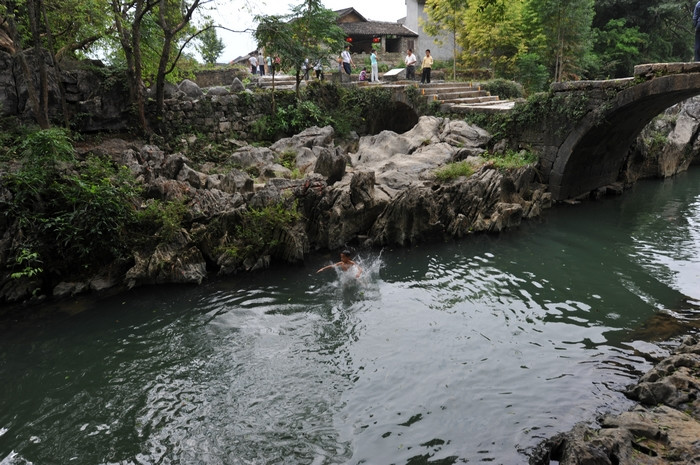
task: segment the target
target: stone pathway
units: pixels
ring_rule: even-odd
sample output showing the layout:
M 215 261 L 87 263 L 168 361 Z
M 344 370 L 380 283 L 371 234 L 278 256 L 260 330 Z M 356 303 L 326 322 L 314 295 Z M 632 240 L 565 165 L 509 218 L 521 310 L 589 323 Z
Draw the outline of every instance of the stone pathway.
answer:
M 428 84 L 420 84 L 415 81 L 400 80 L 396 81 L 382 81 L 378 84 L 354 81 L 349 84 L 361 86 L 381 85 L 386 86 L 404 86 L 416 85 L 429 103 L 435 101 L 441 102 L 440 109 L 443 113 L 470 113 L 474 112 L 487 113 L 508 112 L 514 107 L 515 103 L 509 100 L 502 100 L 498 97 L 482 89 L 479 83 L 465 82 L 449 82 L 441 81 Z M 295 77 L 286 75 L 276 75 L 275 80 L 275 88 L 281 90 L 294 89 L 296 84 Z M 271 76 L 265 76 L 258 79 L 258 86 L 265 88 L 269 88 L 273 85 Z M 306 85 L 306 81 L 302 81 L 301 86 Z

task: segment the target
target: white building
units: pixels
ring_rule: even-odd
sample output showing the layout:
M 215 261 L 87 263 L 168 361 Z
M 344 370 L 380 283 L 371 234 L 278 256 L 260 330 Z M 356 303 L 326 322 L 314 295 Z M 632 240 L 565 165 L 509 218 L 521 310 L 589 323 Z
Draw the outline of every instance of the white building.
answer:
M 454 43 L 452 35 L 448 33 L 443 36 L 439 37 L 442 43 L 441 47 L 435 43 L 434 38 L 428 35 L 419 24 L 419 18 L 426 22 L 427 16 L 424 10 L 426 1 L 424 0 L 406 0 L 407 16 L 398 21 L 409 29 L 416 32 L 418 36 L 415 40 L 415 45 L 414 50 L 416 54 L 422 57 L 426 49 L 430 49 L 433 57 L 439 60 L 451 60 L 453 57 L 453 49 Z

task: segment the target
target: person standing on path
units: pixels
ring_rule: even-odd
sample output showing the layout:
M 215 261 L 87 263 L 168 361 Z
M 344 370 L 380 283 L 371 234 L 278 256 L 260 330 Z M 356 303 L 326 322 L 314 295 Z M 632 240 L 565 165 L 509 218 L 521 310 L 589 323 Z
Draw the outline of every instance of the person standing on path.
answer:
M 406 70 L 406 80 L 415 80 L 415 68 L 417 61 L 417 57 L 413 53 L 412 49 L 408 49 L 407 54 L 405 58 Z
M 254 75 L 258 74 L 257 73 L 258 63 L 255 54 L 251 54 L 249 58 L 249 63 L 251 67 L 251 73 Z
M 695 32 L 694 57 L 694 61 L 700 61 L 700 0 L 695 6 L 693 16 L 693 24 Z
M 430 53 L 431 53 L 428 48 L 425 53 L 426 53 L 422 61 L 422 66 L 421 64 L 422 71 L 421 80 L 421 84 L 427 83 L 429 84 L 431 80 L 431 70 L 433 63 L 433 59 Z
M 314 66 L 315 74 L 316 75 L 316 79 L 321 80 L 325 79 L 324 78 L 323 69 L 323 61 L 320 57 Z
M 373 50 L 370 56 L 371 66 L 371 77 L 370 82 L 379 82 L 378 73 L 378 62 L 376 52 L 377 51 Z
M 341 54 L 343 68 L 348 77 L 351 73 L 351 67 L 354 67 L 354 63 L 351 56 L 350 51 L 350 45 L 346 45 L 344 50 Z
M 260 52 L 257 58 L 257 59 L 259 70 L 260 77 L 265 75 L 265 63 L 263 54 Z

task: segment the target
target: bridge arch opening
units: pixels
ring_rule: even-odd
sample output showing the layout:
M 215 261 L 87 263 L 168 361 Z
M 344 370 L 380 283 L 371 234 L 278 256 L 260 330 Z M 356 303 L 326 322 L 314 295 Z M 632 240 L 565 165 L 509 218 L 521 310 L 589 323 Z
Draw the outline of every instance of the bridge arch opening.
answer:
M 368 118 L 367 123 L 367 132 L 372 135 L 377 134 L 384 130 L 389 130 L 398 133 L 404 133 L 412 129 L 418 122 L 419 117 L 413 108 L 403 102 L 393 101 L 382 109 L 378 109 L 375 117 Z
M 635 139 L 647 124 L 664 111 L 675 104 L 694 96 L 700 94 L 700 73 L 689 75 L 679 75 L 659 77 L 621 91 L 611 103 L 610 109 L 603 114 L 592 111 L 570 131 L 559 148 L 550 175 L 550 190 L 554 198 L 558 200 L 580 196 L 601 187 L 616 182 Z

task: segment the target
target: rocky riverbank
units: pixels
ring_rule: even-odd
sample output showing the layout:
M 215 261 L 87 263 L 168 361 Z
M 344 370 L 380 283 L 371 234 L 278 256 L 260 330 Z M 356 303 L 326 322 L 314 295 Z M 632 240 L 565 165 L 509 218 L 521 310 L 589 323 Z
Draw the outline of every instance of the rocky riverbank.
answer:
M 211 274 L 225 275 L 265 268 L 276 262 L 299 263 L 312 251 L 352 246 L 375 247 L 459 238 L 475 232 L 496 232 L 518 225 L 522 219 L 536 217 L 553 203 L 543 184 L 539 183 L 534 165 L 501 170 L 484 156 L 491 137 L 486 131 L 461 121 L 424 116 L 412 130 L 402 134 L 386 131 L 339 144 L 331 127 L 312 128 L 267 147 L 257 147 L 235 140 L 226 141 L 229 154 L 218 163 L 192 161 L 191 155 L 199 146 L 195 136 L 183 139 L 179 152 L 169 153 L 158 146 L 120 139 L 107 139 L 95 144 L 79 144 L 76 155 L 81 161 L 93 154 L 129 169 L 144 191 L 142 209 L 152 200 L 181 203 L 186 209 L 180 227 L 169 236 L 158 237 L 155 247 L 134 249 L 131 258 L 107 264 L 96 275 L 11 277 L 8 271 L 0 280 L 0 302 L 20 302 L 50 294 L 59 298 L 92 290 L 166 283 L 200 283 Z M 437 170 L 456 160 L 465 162 L 474 174 L 447 179 L 437 177 Z M 0 243 L 6 261 L 20 225 L 7 221 Z M 252 214 L 269 218 L 264 232 L 257 223 L 246 225 Z M 287 224 L 275 223 L 275 211 L 294 213 Z M 7 188 L 0 188 L 0 198 L 13 198 Z M 240 242 L 243 235 L 249 239 L 248 243 Z
M 531 456 L 530 465 L 548 465 L 553 462 L 562 465 L 641 465 L 700 464 L 700 339 L 696 336 L 687 336 L 673 354 L 661 360 L 635 384 L 626 391 L 627 396 L 639 404 L 631 410 L 617 415 L 607 415 L 599 419 L 595 425 L 581 423 L 568 432 L 559 434 L 543 442 Z

